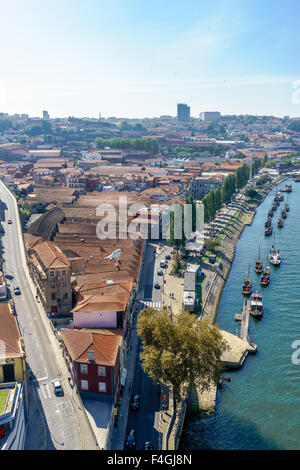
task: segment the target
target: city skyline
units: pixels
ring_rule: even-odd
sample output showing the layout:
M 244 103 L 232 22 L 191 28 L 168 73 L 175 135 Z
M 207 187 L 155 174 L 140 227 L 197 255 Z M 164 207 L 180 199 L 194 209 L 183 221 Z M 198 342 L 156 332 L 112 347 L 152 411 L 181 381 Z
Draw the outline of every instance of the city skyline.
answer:
M 1 15 L 2 71 L 0 82 L 0 111 L 11 113 L 27 113 L 33 116 L 40 115 L 42 109 L 48 109 L 50 116 L 63 117 L 72 115 L 98 117 L 100 111 L 103 117 L 111 116 L 132 118 L 155 117 L 166 114 L 176 116 L 176 103 L 187 103 L 191 108 L 191 116 L 198 117 L 200 112 L 217 110 L 224 114 L 285 115 L 300 116 L 300 104 L 292 98 L 299 87 L 298 47 L 299 34 L 297 27 L 300 5 L 294 0 L 261 3 L 255 0 L 249 5 L 242 5 L 235 0 L 216 2 L 212 5 L 191 0 L 184 5 L 179 1 L 167 1 L 162 5 L 156 0 L 146 2 L 113 0 L 109 5 L 93 0 L 84 3 L 67 0 L 61 5 L 57 0 L 46 2 L 14 0 L 8 4 L 3 2 Z M 11 23 L 16 34 L 11 34 Z

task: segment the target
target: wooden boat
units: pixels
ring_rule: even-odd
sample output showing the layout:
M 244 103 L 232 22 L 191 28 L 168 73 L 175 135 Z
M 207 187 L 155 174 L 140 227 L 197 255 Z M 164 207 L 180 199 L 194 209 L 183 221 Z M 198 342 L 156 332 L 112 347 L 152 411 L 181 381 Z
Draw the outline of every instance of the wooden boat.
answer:
M 252 294 L 251 298 L 250 309 L 250 314 L 256 317 L 262 317 L 263 313 L 263 307 L 262 298 L 262 294 L 259 294 L 256 290 L 256 292 Z
M 284 207 L 284 211 L 287 212 L 291 211 L 290 210 L 289 205 L 286 203 Z
M 268 236 L 272 234 L 273 230 L 272 226 L 268 227 L 265 231 L 265 236 Z
M 259 254 L 257 259 L 256 260 L 255 264 L 254 269 L 256 273 L 262 273 L 263 269 L 263 264 L 261 259 L 260 258 L 260 246 L 259 249 Z
M 269 266 L 266 266 L 265 270 L 261 277 L 260 282 L 261 285 L 266 287 L 267 286 L 269 285 L 270 279 L 270 270 Z
M 277 226 L 280 228 L 282 228 L 284 224 L 284 222 L 282 218 L 279 218 L 278 221 Z
M 274 208 L 271 208 L 268 213 L 268 217 L 273 217 L 274 210 L 272 209 Z
M 250 265 L 249 263 L 248 273 L 247 276 L 244 281 L 244 283 L 242 289 L 242 294 L 247 296 L 251 294 L 252 290 L 252 284 L 250 276 L 249 278 Z
M 270 250 L 269 257 L 269 262 L 272 264 L 276 266 L 279 266 L 281 262 L 281 258 L 279 253 L 279 249 L 275 247 L 275 232 L 274 235 L 274 246 L 273 244 Z
M 287 186 L 286 184 L 285 191 L 289 193 L 290 192 L 292 192 L 292 184 L 288 184 Z
M 287 215 L 284 209 L 283 209 L 281 213 L 281 217 L 284 219 L 288 218 L 287 217 Z
M 271 218 L 267 218 L 269 219 L 265 222 L 265 226 L 266 228 L 271 226 L 272 224 Z

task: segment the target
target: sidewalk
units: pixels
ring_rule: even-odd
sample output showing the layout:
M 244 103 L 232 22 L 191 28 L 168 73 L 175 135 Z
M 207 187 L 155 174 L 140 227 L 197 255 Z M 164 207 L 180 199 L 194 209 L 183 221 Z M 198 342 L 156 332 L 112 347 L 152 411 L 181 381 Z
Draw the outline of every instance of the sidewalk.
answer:
M 138 337 L 136 330 L 137 317 L 138 313 L 138 300 L 137 298 L 135 309 L 136 307 L 134 318 L 130 339 L 128 342 L 129 346 L 128 354 L 126 360 L 125 367 L 127 370 L 127 374 L 124 391 L 122 397 L 121 403 L 118 407 L 118 423 L 117 427 L 114 427 L 113 433 L 111 441 L 111 449 L 116 450 L 124 450 L 124 443 L 126 436 L 126 432 L 128 417 L 129 407 L 131 398 L 132 386 L 133 381 L 134 377 L 137 353 Z

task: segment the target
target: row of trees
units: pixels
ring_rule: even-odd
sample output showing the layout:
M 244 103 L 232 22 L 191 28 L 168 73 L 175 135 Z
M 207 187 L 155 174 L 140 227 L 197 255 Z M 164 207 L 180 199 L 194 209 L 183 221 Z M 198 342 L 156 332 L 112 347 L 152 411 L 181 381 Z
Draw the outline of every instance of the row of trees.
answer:
M 158 153 L 159 149 L 159 146 L 156 139 L 150 138 L 129 139 L 121 138 L 113 138 L 109 139 L 97 138 L 95 142 L 98 149 L 104 149 L 105 147 L 109 147 L 113 149 L 130 150 L 143 150 L 150 153 Z
M 212 190 L 201 200 L 204 205 L 204 220 L 206 224 L 210 219 L 215 216 L 215 213 L 221 208 L 222 204 L 228 202 L 237 189 L 243 188 L 247 183 L 249 179 L 250 173 L 250 168 L 246 163 L 244 165 L 238 168 L 235 174 L 230 174 L 226 176 L 220 189 Z M 262 159 L 255 159 L 252 165 L 253 175 L 257 174 L 258 170 L 266 163 L 267 155 Z

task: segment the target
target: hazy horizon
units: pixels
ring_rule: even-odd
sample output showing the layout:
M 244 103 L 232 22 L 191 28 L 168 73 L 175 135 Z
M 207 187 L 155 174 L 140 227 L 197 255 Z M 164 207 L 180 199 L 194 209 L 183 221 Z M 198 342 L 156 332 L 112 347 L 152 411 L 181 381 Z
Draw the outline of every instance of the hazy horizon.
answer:
M 59 1 L 21 0 L 1 1 L 0 33 L 1 47 L 0 112 L 26 114 L 39 117 L 44 109 L 57 118 L 72 116 L 98 118 L 100 112 L 103 117 L 151 118 L 163 115 L 176 115 L 176 106 L 180 101 L 191 106 L 191 116 L 198 117 L 201 111 L 220 111 L 223 115 L 244 114 L 300 117 L 300 96 L 292 100 L 300 86 L 298 21 L 300 5 L 297 0 L 266 0 L 262 3 L 257 0 L 243 4 L 236 0 L 209 2 L 198 0 L 188 0 L 184 4 L 179 0 L 150 0 L 112 0 L 108 3 L 101 0 L 69 0 Z

